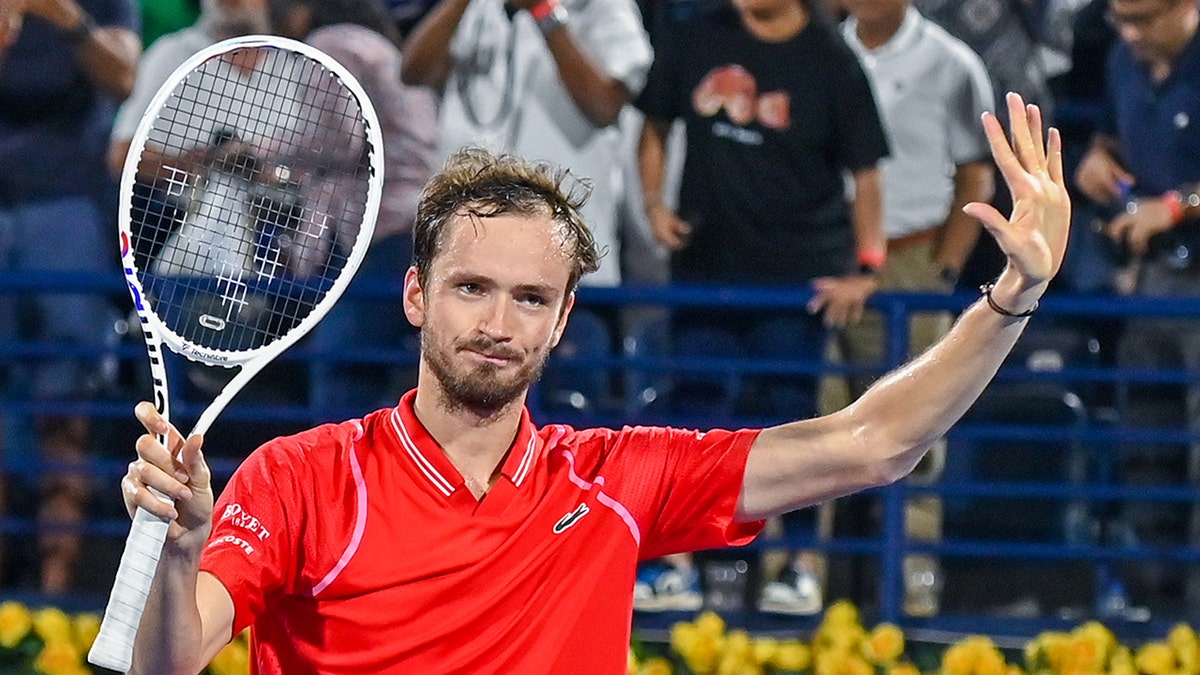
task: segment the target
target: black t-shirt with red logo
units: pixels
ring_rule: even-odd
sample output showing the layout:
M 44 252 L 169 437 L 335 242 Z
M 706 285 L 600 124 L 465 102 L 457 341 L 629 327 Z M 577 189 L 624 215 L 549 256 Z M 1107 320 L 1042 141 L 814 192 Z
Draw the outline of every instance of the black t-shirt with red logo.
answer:
M 678 213 L 694 227 L 689 244 L 672 257 L 673 279 L 688 282 L 771 284 L 804 283 L 818 276 L 846 274 L 855 268 L 855 242 L 846 193 L 846 173 L 872 166 L 889 151 L 886 138 L 864 70 L 831 24 L 814 19 L 794 37 L 780 42 L 764 42 L 747 32 L 733 7 L 724 7 L 686 21 L 659 45 L 649 80 L 636 104 L 651 120 L 685 119 L 687 147 Z

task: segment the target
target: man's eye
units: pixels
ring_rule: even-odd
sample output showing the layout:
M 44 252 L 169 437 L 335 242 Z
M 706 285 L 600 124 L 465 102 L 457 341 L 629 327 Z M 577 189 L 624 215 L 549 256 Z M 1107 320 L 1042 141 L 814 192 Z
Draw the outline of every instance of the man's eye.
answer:
M 472 282 L 468 282 L 460 284 L 459 288 L 463 291 L 470 294 L 476 294 L 482 291 L 482 288 L 480 284 Z
M 537 306 L 542 306 L 546 305 L 548 301 L 543 296 L 537 295 L 527 295 L 519 299 L 526 304 Z

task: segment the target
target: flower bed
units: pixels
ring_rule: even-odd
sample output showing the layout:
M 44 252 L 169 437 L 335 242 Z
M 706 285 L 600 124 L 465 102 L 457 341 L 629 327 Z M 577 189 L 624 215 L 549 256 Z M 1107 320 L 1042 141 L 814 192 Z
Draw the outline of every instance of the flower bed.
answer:
M 1161 640 L 1148 642 L 1134 649 L 1121 643 L 1099 622 L 1084 623 L 1070 632 L 1045 632 L 1029 642 L 1015 664 L 986 636 L 970 636 L 946 647 L 932 667 L 921 669 L 910 655 L 902 630 L 886 622 L 867 629 L 854 605 L 843 601 L 830 606 L 809 640 L 754 637 L 743 631 L 727 629 L 721 617 L 708 611 L 692 621 L 678 623 L 671 629 L 670 644 L 658 652 L 636 642 L 630 649 L 629 675 L 1192 675 L 1200 675 L 1200 640 L 1190 625 L 1178 624 Z M 95 672 L 84 659 L 99 629 L 100 617 L 92 613 L 69 615 L 54 607 L 32 610 L 17 602 L 0 603 L 0 675 L 91 675 Z M 249 661 L 246 631 L 221 651 L 206 670 L 207 675 L 246 675 Z

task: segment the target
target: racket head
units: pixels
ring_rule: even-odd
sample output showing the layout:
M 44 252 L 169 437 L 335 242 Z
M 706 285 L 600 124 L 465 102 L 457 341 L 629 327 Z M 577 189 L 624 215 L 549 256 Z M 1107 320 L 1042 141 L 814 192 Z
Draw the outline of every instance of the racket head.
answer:
M 200 51 L 179 66 L 158 90 L 133 136 L 121 177 L 119 226 L 122 267 L 140 318 L 167 348 L 200 363 L 230 367 L 273 358 L 305 335 L 341 297 L 367 251 L 381 199 L 383 175 L 383 146 L 378 118 L 363 88 L 343 66 L 324 53 L 301 42 L 277 36 L 255 35 L 224 40 Z

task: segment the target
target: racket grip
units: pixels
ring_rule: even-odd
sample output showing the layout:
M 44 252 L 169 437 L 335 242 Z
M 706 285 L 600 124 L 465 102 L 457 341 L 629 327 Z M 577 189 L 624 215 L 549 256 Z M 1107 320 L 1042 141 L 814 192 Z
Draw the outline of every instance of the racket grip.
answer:
M 88 661 L 94 665 L 125 673 L 131 668 L 134 644 L 138 629 L 168 530 L 169 522 L 139 508 L 136 512 L 97 637 L 88 654 Z

